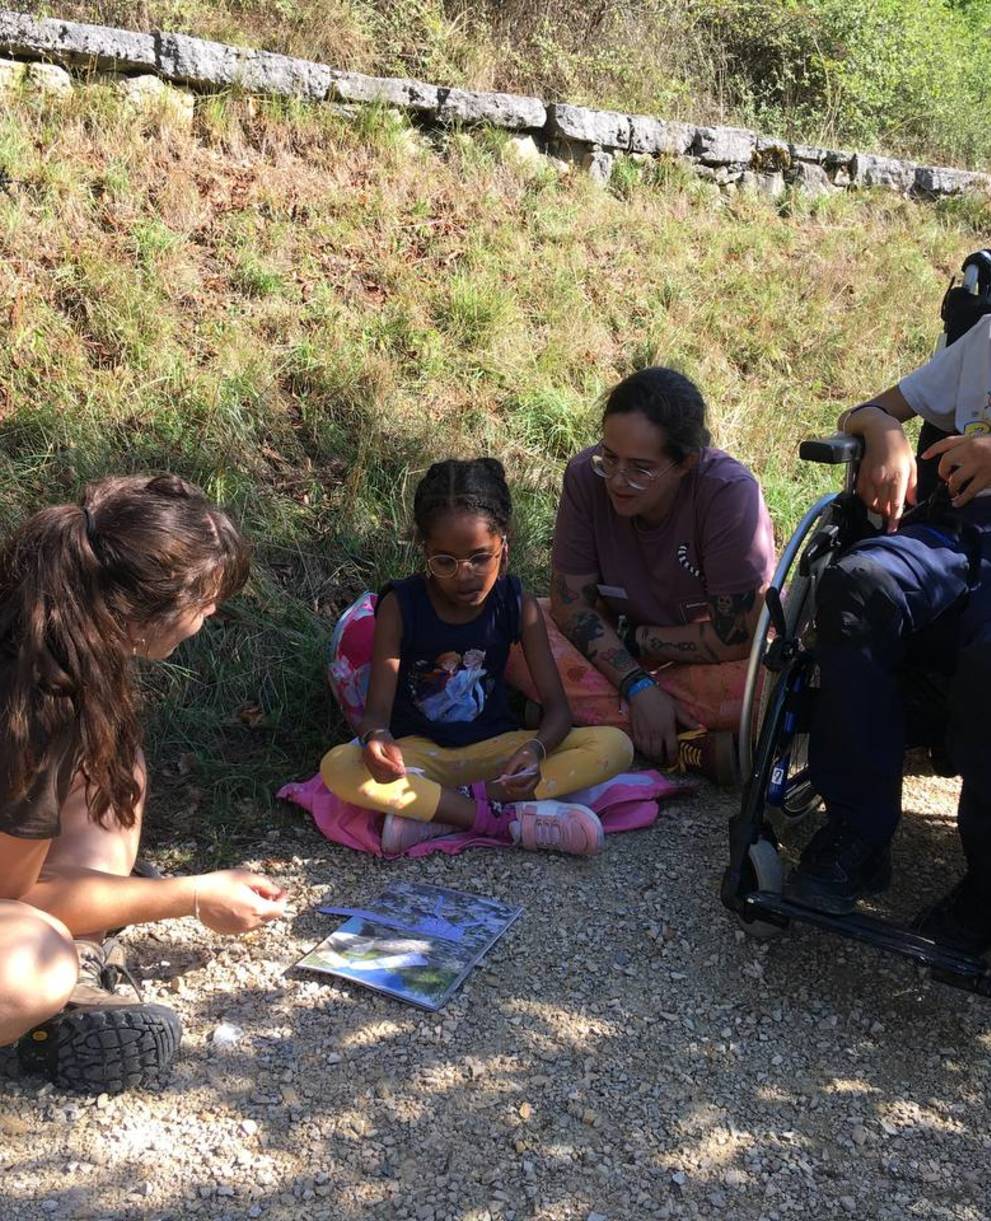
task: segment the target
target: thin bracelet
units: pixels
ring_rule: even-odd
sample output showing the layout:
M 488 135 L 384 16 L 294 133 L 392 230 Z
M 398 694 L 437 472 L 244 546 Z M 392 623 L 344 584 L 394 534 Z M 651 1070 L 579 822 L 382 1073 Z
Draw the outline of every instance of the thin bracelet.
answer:
M 535 737 L 523 745 L 526 746 L 534 746 L 538 747 L 541 753 L 541 757 L 540 761 L 543 762 L 547 757 L 547 749 L 544 743 L 539 738 Z
M 200 921 L 198 886 L 198 882 L 194 882 L 193 903 L 193 912 L 194 918 L 198 921 Z

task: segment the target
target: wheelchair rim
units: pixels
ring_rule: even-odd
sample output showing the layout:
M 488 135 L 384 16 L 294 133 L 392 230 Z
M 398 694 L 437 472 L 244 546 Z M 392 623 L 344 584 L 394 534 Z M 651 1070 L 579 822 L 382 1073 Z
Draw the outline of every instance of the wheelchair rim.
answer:
M 739 775 L 748 776 L 753 763 L 755 729 L 753 721 L 754 703 L 758 679 L 768 646 L 771 626 L 770 615 L 765 604 L 760 613 L 749 657 L 738 736 Z M 771 582 L 786 600 L 788 578 L 807 538 L 837 497 L 838 493 L 827 493 L 815 502 L 801 519 L 780 557 Z M 770 693 L 765 682 L 765 693 L 761 692 L 762 712 L 766 707 L 766 702 Z M 789 631 L 795 627 L 786 604 L 785 613 Z

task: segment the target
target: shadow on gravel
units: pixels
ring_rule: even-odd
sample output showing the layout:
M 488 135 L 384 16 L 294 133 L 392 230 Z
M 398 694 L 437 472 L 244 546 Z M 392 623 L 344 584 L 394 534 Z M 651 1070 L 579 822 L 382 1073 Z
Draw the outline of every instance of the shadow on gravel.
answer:
M 107 1163 L 75 1176 L 104 1217 L 453 1218 L 623 1218 L 726 1215 L 745 1219 L 788 1215 L 953 1218 L 984 1217 L 991 1005 L 929 982 L 910 966 L 858 945 L 795 929 L 769 947 L 746 940 L 716 899 L 731 800 L 708 791 L 670 810 L 652 831 L 613 838 L 595 862 L 493 851 L 385 865 L 333 848 L 308 833 L 298 836 L 282 869 L 299 899 L 292 927 L 216 953 L 214 961 L 186 978 L 193 993 L 179 997 L 189 1037 L 173 1083 L 160 1093 L 112 1100 L 104 1110 L 67 1122 L 65 1097 L 22 1101 L 23 1135 L 11 1138 L 21 1154 L 5 1218 L 92 1215 L 61 1185 L 46 1213 L 33 1204 L 26 1185 L 56 1164 L 83 1161 L 100 1118 Z M 340 902 L 365 903 L 396 877 L 411 877 L 523 903 L 524 915 L 441 1014 L 426 1014 L 370 992 L 287 975 L 285 970 L 334 925 L 311 908 L 329 892 Z M 914 810 L 899 834 L 897 906 L 946 884 L 958 866 L 947 789 L 907 800 Z M 210 1037 L 221 1022 L 240 1026 L 244 1037 L 224 1051 Z

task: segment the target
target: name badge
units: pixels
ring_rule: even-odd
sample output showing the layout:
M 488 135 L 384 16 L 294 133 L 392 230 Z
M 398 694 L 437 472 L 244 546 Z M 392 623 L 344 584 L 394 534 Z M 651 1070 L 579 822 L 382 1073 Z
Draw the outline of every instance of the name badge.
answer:
M 628 600 L 628 596 L 625 588 L 613 585 L 601 584 L 597 584 L 598 593 L 604 598 L 609 598 L 623 600 Z

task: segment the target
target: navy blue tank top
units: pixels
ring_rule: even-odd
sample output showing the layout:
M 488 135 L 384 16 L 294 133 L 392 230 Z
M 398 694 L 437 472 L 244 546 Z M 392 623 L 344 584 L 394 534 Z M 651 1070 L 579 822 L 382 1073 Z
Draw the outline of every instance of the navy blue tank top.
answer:
M 402 620 L 402 637 L 397 688 L 389 728 L 394 737 L 423 736 L 444 747 L 463 747 L 520 728 L 510 712 L 504 673 L 511 645 L 520 638 L 521 587 L 517 577 L 507 576 L 498 579 L 475 620 L 460 625 L 441 621 L 430 600 L 424 575 L 418 574 L 386 586 L 380 598 L 391 592 L 396 596 Z

